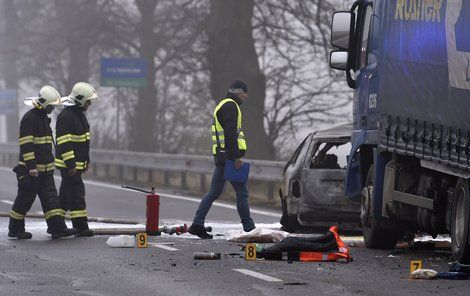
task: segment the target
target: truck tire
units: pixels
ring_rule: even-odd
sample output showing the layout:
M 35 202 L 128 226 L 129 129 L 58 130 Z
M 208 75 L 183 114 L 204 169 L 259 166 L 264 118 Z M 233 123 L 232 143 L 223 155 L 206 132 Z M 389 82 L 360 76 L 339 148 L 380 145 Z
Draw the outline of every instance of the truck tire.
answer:
M 454 259 L 464 264 L 470 264 L 470 194 L 468 181 L 460 178 L 456 184 L 454 196 L 452 203 L 451 230 L 451 241 Z
M 369 168 L 365 184 L 365 186 L 362 191 L 361 206 L 361 221 L 363 229 L 364 242 L 367 248 L 378 249 L 393 249 L 397 243 L 398 237 L 398 232 L 390 229 L 384 229 L 377 226 L 379 221 L 373 216 L 373 201 L 374 167 L 372 164 Z

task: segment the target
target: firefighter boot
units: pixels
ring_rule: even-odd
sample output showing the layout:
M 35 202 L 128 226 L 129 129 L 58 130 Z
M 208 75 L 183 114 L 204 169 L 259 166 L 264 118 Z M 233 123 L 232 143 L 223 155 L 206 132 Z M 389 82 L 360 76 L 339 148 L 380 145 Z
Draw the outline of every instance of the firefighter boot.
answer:
M 78 230 L 77 231 L 76 237 L 90 237 L 94 236 L 94 231 L 90 229 L 89 230 L 88 224 L 87 217 L 80 217 L 78 218 L 73 218 L 72 221 L 73 227 Z
M 24 219 L 20 220 L 16 219 L 10 217 L 9 228 L 8 236 L 13 238 L 22 239 L 30 239 L 32 238 L 32 234 L 28 232 L 25 231 L 25 224 Z
M 56 239 L 64 237 L 68 237 L 76 234 L 77 230 L 73 228 L 71 229 L 67 228 L 67 227 L 64 220 L 61 216 L 52 216 L 51 218 L 47 219 L 46 220 L 48 226 L 47 233 L 51 234 L 52 239 Z

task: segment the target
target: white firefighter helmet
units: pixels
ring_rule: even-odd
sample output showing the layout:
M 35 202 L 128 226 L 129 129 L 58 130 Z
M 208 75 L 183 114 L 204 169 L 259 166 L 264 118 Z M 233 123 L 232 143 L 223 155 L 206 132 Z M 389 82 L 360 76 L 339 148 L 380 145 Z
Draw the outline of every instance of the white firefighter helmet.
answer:
M 30 97 L 26 98 L 24 102 L 26 105 L 33 106 L 39 108 L 45 108 L 48 106 L 56 106 L 61 105 L 61 98 L 59 93 L 56 89 L 51 86 L 46 85 L 41 88 L 39 92 L 39 96 L 37 97 Z
M 73 86 L 71 94 L 67 97 L 62 98 L 64 105 L 70 105 L 74 103 L 75 104 L 81 107 L 83 107 L 84 106 L 86 101 L 91 100 L 99 100 L 99 96 L 97 94 L 96 90 L 90 84 L 83 82 L 78 82 Z

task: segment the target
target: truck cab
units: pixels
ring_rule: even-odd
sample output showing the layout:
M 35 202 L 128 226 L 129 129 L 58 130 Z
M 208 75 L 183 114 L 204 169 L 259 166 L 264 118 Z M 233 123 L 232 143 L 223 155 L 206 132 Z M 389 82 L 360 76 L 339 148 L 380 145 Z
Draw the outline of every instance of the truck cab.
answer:
M 413 238 L 417 231 L 426 232 L 432 235 L 450 233 L 454 258 L 465 263 L 470 262 L 470 196 L 469 191 L 470 169 L 470 31 L 470 1 L 458 0 L 433 0 L 425 1 L 403 0 L 358 0 L 353 3 L 349 11 L 336 12 L 333 16 L 331 42 L 336 49 L 330 54 L 330 67 L 344 72 L 347 83 L 354 91 L 352 144 L 348 166 L 345 183 L 346 197 L 353 197 L 361 194 L 361 220 L 366 246 L 372 248 L 393 248 L 398 240 Z

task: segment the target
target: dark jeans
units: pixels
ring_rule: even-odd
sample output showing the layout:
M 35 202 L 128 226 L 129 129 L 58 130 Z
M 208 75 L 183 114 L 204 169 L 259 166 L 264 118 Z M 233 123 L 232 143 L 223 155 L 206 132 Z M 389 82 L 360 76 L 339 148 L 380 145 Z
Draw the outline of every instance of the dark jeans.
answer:
M 217 165 L 214 171 L 209 192 L 203 198 L 200 203 L 192 224 L 204 225 L 205 218 L 212 205 L 213 202 L 219 198 L 223 191 L 226 180 L 223 179 L 224 171 L 224 166 Z M 250 212 L 248 202 L 248 191 L 245 183 L 231 182 L 232 185 L 236 193 L 236 198 L 237 210 L 241 220 L 241 222 L 245 231 L 249 231 L 255 228 L 254 222 L 250 216 Z

